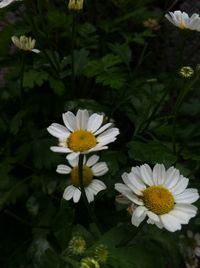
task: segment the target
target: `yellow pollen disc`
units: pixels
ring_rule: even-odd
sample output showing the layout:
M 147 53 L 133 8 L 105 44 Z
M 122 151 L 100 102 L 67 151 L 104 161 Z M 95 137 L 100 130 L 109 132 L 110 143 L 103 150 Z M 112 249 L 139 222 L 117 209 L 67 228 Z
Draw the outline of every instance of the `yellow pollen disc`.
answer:
M 70 149 L 75 152 L 83 152 L 88 150 L 96 146 L 96 138 L 93 134 L 92 132 L 86 130 L 80 129 L 75 131 L 68 137 L 67 144 L 69 148 Z
M 91 183 L 93 176 L 93 174 L 91 170 L 88 166 L 84 165 L 83 166 L 83 183 L 84 187 L 86 187 Z M 78 166 L 75 166 L 72 170 L 70 174 L 71 178 L 71 184 L 76 187 L 80 187 L 79 178 L 79 170 Z
M 161 186 L 151 186 L 144 190 L 143 191 L 143 201 L 145 206 L 151 211 L 158 215 L 161 215 L 167 213 L 173 209 L 174 205 L 174 198 L 173 196 L 169 190 Z
M 181 29 L 185 29 L 185 23 L 182 19 L 179 23 L 179 28 Z

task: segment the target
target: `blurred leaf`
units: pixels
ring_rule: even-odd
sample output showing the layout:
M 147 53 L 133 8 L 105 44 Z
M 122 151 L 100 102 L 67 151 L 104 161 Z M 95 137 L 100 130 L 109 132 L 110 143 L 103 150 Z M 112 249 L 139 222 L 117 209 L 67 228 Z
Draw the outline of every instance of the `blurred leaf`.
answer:
M 159 142 L 154 141 L 150 141 L 147 143 L 133 141 L 128 144 L 129 151 L 128 149 L 128 151 L 130 158 L 139 161 L 154 164 L 158 163 L 162 163 L 166 165 L 172 165 L 177 161 L 177 157 L 164 145 Z
M 80 50 L 79 51 L 75 50 L 74 55 L 74 74 L 75 76 L 79 75 L 84 67 L 88 61 L 88 58 L 89 52 L 85 49 L 84 48 Z
M 10 132 L 15 135 L 16 134 L 18 133 L 20 128 L 22 124 L 22 121 L 25 115 L 25 111 L 22 110 L 16 114 L 12 119 L 10 123 Z
M 24 76 L 23 85 L 25 88 L 33 88 L 35 85 L 40 86 L 48 79 L 48 75 L 45 71 L 41 71 L 31 70 L 27 72 L 24 72 Z
M 65 93 L 65 87 L 63 83 L 59 80 L 52 78 L 54 77 L 49 77 L 49 80 L 50 86 L 53 90 L 56 95 L 61 96 Z

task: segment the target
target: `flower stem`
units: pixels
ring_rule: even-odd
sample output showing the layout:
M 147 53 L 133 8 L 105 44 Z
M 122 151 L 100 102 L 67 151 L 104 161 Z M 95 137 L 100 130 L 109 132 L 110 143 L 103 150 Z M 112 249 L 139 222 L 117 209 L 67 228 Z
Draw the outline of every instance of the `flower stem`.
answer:
M 100 231 L 101 231 L 101 227 L 98 222 L 96 217 L 92 209 L 91 208 L 86 195 L 83 181 L 83 165 L 84 155 L 80 154 L 79 158 L 78 167 L 79 180 L 81 191 L 81 195 L 83 199 L 83 201 L 85 205 L 85 207 L 86 207 L 91 220 L 96 224 L 99 230 Z
M 75 68 L 74 55 L 74 50 L 76 34 L 76 28 L 75 30 L 76 24 L 76 16 L 75 12 L 73 12 L 72 17 L 72 36 L 71 53 L 71 69 L 72 73 L 71 78 L 71 92 L 72 98 L 73 98 L 75 94 L 74 95 L 75 91 L 74 93 L 75 87 L 75 73 L 74 66 Z
M 23 53 L 21 57 L 21 63 L 20 78 L 20 95 L 21 105 L 23 105 L 24 92 L 23 88 L 24 76 L 25 60 L 25 54 Z

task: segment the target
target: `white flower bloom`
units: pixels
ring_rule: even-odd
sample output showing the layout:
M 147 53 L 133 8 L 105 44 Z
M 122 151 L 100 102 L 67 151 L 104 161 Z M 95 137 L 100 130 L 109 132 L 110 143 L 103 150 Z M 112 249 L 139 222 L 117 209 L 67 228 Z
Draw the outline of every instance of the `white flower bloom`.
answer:
M 193 232 L 191 231 L 187 231 L 187 235 L 189 239 L 189 245 L 191 249 L 193 254 L 194 254 L 198 257 L 200 257 L 200 235 L 199 233 L 193 234 Z
M 70 10 L 79 11 L 83 9 L 83 0 L 69 0 L 68 9 Z
M 54 123 L 49 127 L 47 128 L 48 132 L 59 140 L 59 146 L 54 146 L 50 148 L 52 151 L 57 152 L 70 154 L 66 157 L 69 160 L 74 158 L 80 154 L 85 154 L 96 151 L 97 151 L 109 148 L 106 145 L 116 140 L 116 136 L 120 133 L 119 132 L 118 128 L 110 128 L 113 123 L 107 123 L 102 126 L 103 120 L 103 116 L 96 113 L 89 115 L 88 110 L 78 110 L 76 115 L 69 111 L 63 114 L 63 119 L 65 126 L 55 123 Z
M 137 208 L 133 212 L 131 221 L 133 225 L 138 227 L 143 220 L 148 217 L 147 223 L 154 224 L 158 227 L 167 229 L 169 231 L 173 232 L 181 229 L 181 224 L 188 224 L 189 220 L 197 214 L 197 208 L 190 204 L 196 201 L 199 197 L 198 191 L 192 188 L 186 189 L 189 180 L 181 175 L 177 168 L 171 167 L 166 171 L 163 164 L 156 164 L 152 170 L 147 163 L 139 167 L 133 167 L 130 173 L 123 173 L 122 178 L 125 184 L 119 183 L 115 183 L 115 189 L 131 201 Z
M 170 21 L 170 22 L 181 29 L 187 29 L 191 30 L 200 31 L 200 19 L 199 15 L 195 13 L 194 13 L 190 18 L 186 12 L 182 12 L 178 10 L 179 11 L 170 12 L 164 16 Z
M 185 262 L 186 268 L 197 268 L 200 266 L 198 265 L 199 263 L 197 258 L 193 258 L 195 259 L 188 260 Z
M 84 155 L 83 168 L 83 183 L 88 202 L 90 202 L 94 201 L 94 196 L 99 192 L 105 189 L 106 189 L 106 185 L 101 181 L 97 179 L 93 179 L 93 176 L 98 177 L 103 175 L 108 172 L 108 168 L 106 163 L 104 162 L 98 162 L 100 156 L 94 155 L 90 157 L 89 157 L 87 161 L 86 162 L 86 158 Z M 73 199 L 74 202 L 77 203 L 81 197 L 81 193 L 79 181 L 79 176 L 78 174 L 79 170 L 78 166 L 79 156 L 78 156 L 72 160 L 69 160 L 70 166 L 64 165 L 58 165 L 57 169 L 56 171 L 61 174 L 70 174 L 70 181 L 71 185 L 67 187 L 66 188 L 63 194 L 63 198 L 67 200 Z
M 20 0 L 1 0 L 0 4 L 0 8 L 3 8 L 7 6 L 16 1 L 22 1 Z
M 20 36 L 20 38 L 19 38 L 16 36 L 12 36 L 11 39 L 15 46 L 22 50 L 27 51 L 31 51 L 37 53 L 41 52 L 39 50 L 34 48 L 35 46 L 36 40 L 31 38 L 32 37 Z

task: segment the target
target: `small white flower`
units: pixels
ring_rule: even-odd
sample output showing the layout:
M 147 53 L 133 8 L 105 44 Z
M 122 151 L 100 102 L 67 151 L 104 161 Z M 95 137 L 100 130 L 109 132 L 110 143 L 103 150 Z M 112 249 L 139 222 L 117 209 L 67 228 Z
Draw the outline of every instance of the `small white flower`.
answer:
M 169 231 L 173 232 L 181 229 L 181 224 L 188 224 L 189 220 L 197 214 L 197 208 L 190 204 L 196 201 L 199 197 L 198 191 L 192 188 L 186 189 L 189 179 L 182 176 L 177 168 L 171 167 L 166 171 L 163 164 L 156 164 L 152 170 L 147 163 L 139 167 L 133 167 L 130 173 L 123 173 L 122 178 L 125 184 L 119 183 L 115 183 L 115 189 L 132 202 L 137 207 L 133 212 L 131 221 L 133 225 L 138 226 L 148 216 L 147 223 L 154 224 L 158 227 L 167 229 Z
M 193 254 L 194 254 L 198 257 L 200 257 L 200 235 L 199 233 L 193 234 L 193 232 L 188 230 L 187 233 L 187 235 L 189 239 L 189 245 L 191 249 Z
M 39 50 L 34 48 L 35 46 L 36 40 L 31 38 L 32 37 L 20 36 L 20 38 L 19 38 L 16 36 L 12 36 L 11 39 L 15 46 L 22 50 L 27 51 L 31 51 L 37 53 L 41 52 Z
M 187 29 L 191 30 L 200 31 L 200 19 L 199 15 L 195 13 L 194 13 L 190 18 L 186 12 L 182 12 L 178 10 L 179 11 L 170 12 L 164 16 L 170 21 L 170 22 L 176 26 L 181 29 Z
M 89 157 L 87 161 L 86 162 L 86 158 L 84 155 L 83 170 L 83 183 L 88 202 L 90 202 L 94 201 L 94 196 L 99 192 L 106 189 L 106 185 L 101 181 L 97 179 L 93 179 L 93 176 L 98 177 L 103 175 L 108 172 L 108 168 L 106 163 L 104 162 L 98 162 L 100 156 L 94 155 L 90 157 Z M 70 183 L 71 185 L 67 187 L 66 188 L 63 194 L 63 198 L 67 200 L 74 199 L 72 200 L 76 203 L 80 200 L 81 194 L 80 186 L 79 181 L 79 173 L 78 175 L 79 170 L 78 166 L 79 156 L 78 156 L 72 160 L 69 160 L 70 166 L 64 165 L 58 165 L 58 166 L 56 171 L 61 174 L 70 174 Z
M 1 0 L 0 4 L 0 8 L 3 8 L 9 5 L 14 2 L 18 1 L 22 1 L 20 0 Z
M 198 265 L 199 263 L 197 258 L 193 258 L 195 259 L 188 260 L 185 262 L 186 268 L 197 268 L 200 266 Z
M 83 0 L 69 0 L 68 9 L 70 10 L 79 11 L 83 9 Z
M 65 126 L 55 123 L 47 128 L 48 132 L 59 140 L 59 146 L 54 146 L 50 148 L 53 152 L 65 153 L 69 154 L 67 157 L 68 160 L 72 159 L 76 157 L 80 154 L 85 154 L 96 151 L 103 150 L 108 148 L 106 145 L 116 140 L 116 136 L 120 133 L 119 132 L 118 128 L 111 128 L 112 123 L 107 123 L 102 126 L 104 116 L 96 113 L 89 115 L 88 110 L 78 110 L 76 115 L 69 111 L 63 114 L 63 119 Z

